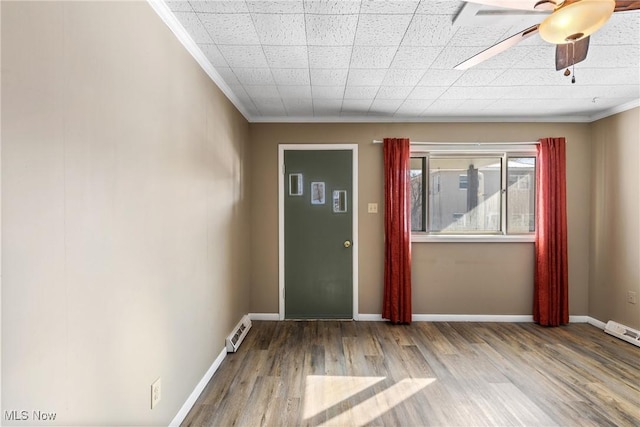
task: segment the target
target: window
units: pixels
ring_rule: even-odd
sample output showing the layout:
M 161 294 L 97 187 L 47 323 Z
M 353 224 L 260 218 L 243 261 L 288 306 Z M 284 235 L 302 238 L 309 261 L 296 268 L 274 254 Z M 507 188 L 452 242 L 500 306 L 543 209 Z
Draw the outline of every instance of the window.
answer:
M 535 152 L 528 144 L 525 150 L 520 146 L 519 151 L 487 152 L 472 150 L 463 153 L 459 150 L 425 151 L 413 150 L 411 161 L 411 198 L 412 230 L 415 235 L 435 236 L 458 235 L 486 235 L 529 234 L 534 232 L 535 222 L 535 173 L 536 161 Z

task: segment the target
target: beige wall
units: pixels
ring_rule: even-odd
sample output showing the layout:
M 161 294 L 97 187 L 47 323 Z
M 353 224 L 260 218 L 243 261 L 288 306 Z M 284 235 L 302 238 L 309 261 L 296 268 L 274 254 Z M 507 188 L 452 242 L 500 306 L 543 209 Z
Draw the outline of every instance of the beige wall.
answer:
M 638 214 L 640 207 L 640 107 L 635 109 L 591 123 L 592 137 L 592 158 L 593 184 L 591 233 L 589 315 L 604 322 L 612 320 L 640 329 L 640 303 L 634 305 L 627 302 L 627 291 L 635 291 L 640 299 L 640 218 Z
M 371 140 L 386 137 L 408 137 L 416 141 L 533 141 L 545 136 L 565 136 L 567 140 L 567 172 L 569 240 L 570 310 L 572 315 L 588 315 L 590 188 L 591 146 L 588 124 L 530 123 L 488 123 L 480 124 L 458 123 L 349 124 L 250 124 L 252 189 L 251 312 L 278 313 L 278 262 L 277 147 L 279 143 L 359 143 L 359 313 L 381 314 L 383 273 L 383 210 L 381 205 L 378 214 L 366 214 L 368 202 L 383 203 L 382 147 Z M 413 248 L 413 312 L 419 314 L 532 314 L 533 244 L 521 243 L 414 243 Z
M 224 338 L 243 314 L 248 313 L 248 249 L 247 122 L 213 84 L 146 2 L 2 2 L 2 410 L 57 411 L 56 425 L 167 425 L 223 348 Z M 162 377 L 162 399 L 157 408 L 150 411 L 150 385 L 157 377 Z M 14 424 L 33 425 L 33 420 Z

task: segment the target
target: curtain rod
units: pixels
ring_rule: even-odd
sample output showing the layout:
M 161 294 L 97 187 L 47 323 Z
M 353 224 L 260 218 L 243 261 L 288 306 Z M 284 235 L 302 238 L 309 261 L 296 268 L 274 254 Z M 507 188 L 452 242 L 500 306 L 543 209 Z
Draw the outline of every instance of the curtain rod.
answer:
M 425 142 L 411 141 L 410 144 L 413 145 L 474 145 L 478 146 L 481 145 L 537 145 L 540 143 L 536 141 L 532 142 Z M 372 143 L 375 144 L 381 144 L 384 142 L 381 140 L 373 140 Z

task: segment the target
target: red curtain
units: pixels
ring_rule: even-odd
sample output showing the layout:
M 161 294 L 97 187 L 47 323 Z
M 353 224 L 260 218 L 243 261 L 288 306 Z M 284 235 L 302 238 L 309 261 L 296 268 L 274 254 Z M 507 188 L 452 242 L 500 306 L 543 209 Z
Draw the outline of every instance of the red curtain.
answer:
M 534 289 L 534 305 L 533 309 L 534 321 L 545 326 L 557 326 L 569 323 L 568 294 L 567 229 L 566 212 L 566 170 L 565 137 L 540 139 L 538 147 L 538 160 L 536 180 L 536 229 L 535 252 L 536 259 Z
M 410 140 L 405 138 L 385 138 L 383 150 L 384 155 L 385 197 L 385 246 L 384 291 L 382 317 L 389 320 L 393 323 L 403 323 L 408 324 L 412 321 L 411 284 L 411 229 L 410 206 Z

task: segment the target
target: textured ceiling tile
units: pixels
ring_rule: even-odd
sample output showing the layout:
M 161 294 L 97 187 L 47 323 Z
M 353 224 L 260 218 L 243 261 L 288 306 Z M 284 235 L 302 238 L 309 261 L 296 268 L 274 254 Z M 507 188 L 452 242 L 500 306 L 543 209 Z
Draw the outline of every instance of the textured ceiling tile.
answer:
M 472 68 L 465 71 L 464 73 L 455 83 L 456 86 L 484 86 L 490 83 L 499 78 L 499 76 L 505 71 L 498 69 L 476 69 Z
M 259 36 L 261 43 L 265 45 L 306 45 L 306 40 L 304 14 L 289 15 L 269 14 L 252 14 L 256 30 Z
M 479 113 L 498 101 L 497 100 L 473 99 L 469 99 L 471 100 L 466 100 L 456 108 L 459 113 L 464 112 L 465 115 L 473 115 Z
M 541 48 L 537 46 L 524 46 L 518 45 L 507 50 L 478 65 L 476 68 L 489 69 L 504 69 L 513 67 L 520 63 L 525 61 L 533 53 Z M 555 56 L 555 50 L 552 53 L 552 58 L 556 57 Z M 554 65 L 556 60 L 552 59 L 552 60 Z M 548 45 L 542 48 L 547 49 Z
M 217 66 L 216 71 L 223 79 L 228 86 L 241 86 L 241 83 L 237 78 L 235 74 L 232 70 L 231 68 L 225 67 L 218 67 Z
M 273 78 L 278 85 L 310 85 L 309 69 L 284 69 L 272 68 Z
M 509 35 L 505 34 L 508 28 L 502 27 L 459 27 L 449 42 L 447 46 L 474 46 L 487 48 L 508 37 Z
M 410 100 L 415 100 L 434 99 L 439 98 L 449 87 L 433 87 L 419 86 L 414 88 L 410 95 L 406 98 Z
M 206 29 L 203 25 L 198 17 L 195 13 L 187 12 L 174 12 L 175 16 L 181 24 L 187 31 L 193 40 L 195 42 L 199 44 L 202 43 L 212 43 L 212 39 Z
M 381 86 L 376 96 L 376 100 L 404 100 L 412 91 L 414 87 L 406 86 Z
M 310 14 L 357 14 L 360 9 L 360 0 L 304 0 L 305 13 Z
M 373 69 L 377 68 L 381 68 L 385 69 L 389 67 L 397 49 L 396 47 L 382 46 L 375 47 L 367 46 L 355 46 L 353 50 L 351 64 L 351 68 L 369 68 Z
M 396 53 L 391 65 L 391 68 L 429 68 L 433 62 L 444 48 L 445 47 L 426 47 L 404 46 L 400 46 Z
M 308 68 L 308 55 L 306 46 L 264 46 L 263 49 L 269 66 L 275 68 Z
M 359 115 L 366 114 L 373 100 L 365 99 L 353 99 L 351 100 L 344 100 L 342 105 L 341 114 L 346 115 Z
M 445 70 L 429 69 L 423 76 L 418 84 L 420 86 L 447 86 L 451 85 L 457 81 L 460 76 L 464 73 L 464 71 L 456 70 Z
M 280 95 L 277 89 L 277 86 L 263 85 L 244 85 L 245 90 L 250 97 L 256 102 L 261 99 L 266 98 L 280 98 Z
M 435 113 L 435 115 L 444 115 L 448 114 L 452 112 L 465 101 L 460 99 L 455 100 L 449 99 L 437 99 L 432 103 L 423 111 L 422 115 Z
M 271 70 L 267 68 L 233 68 L 234 72 L 240 81 L 244 85 L 275 85 L 272 77 Z
M 420 0 L 364 0 L 361 4 L 360 13 L 365 14 L 413 14 L 416 10 Z
M 349 70 L 347 85 L 352 86 L 380 86 L 386 74 L 387 70 L 385 69 L 357 69 L 353 68 Z
M 360 15 L 357 27 L 355 45 L 377 46 L 386 45 L 384 46 L 399 45 L 403 37 L 412 18 L 412 15 Z
M 491 83 L 492 86 L 521 86 L 525 84 L 528 85 L 560 85 L 568 83 L 570 84 L 570 78 L 568 79 L 563 76 L 561 72 L 556 72 L 555 67 L 552 69 L 510 69 L 505 71 L 500 77 Z
M 396 112 L 396 116 L 416 116 L 422 113 L 433 101 L 429 100 L 405 100 Z
M 249 11 L 246 5 L 246 2 L 241 0 L 227 0 L 223 1 L 215 0 L 207 1 L 198 0 L 190 2 L 193 8 L 196 12 L 211 13 L 222 13 L 226 14 L 239 13 L 246 13 Z
M 211 64 L 215 67 L 225 67 L 229 66 L 226 60 L 218 48 L 213 44 L 202 44 L 199 46 Z
M 307 44 L 317 46 L 340 46 L 351 45 L 354 39 L 358 19 L 358 15 L 310 15 L 305 15 Z
M 305 116 L 309 116 L 313 115 L 313 103 L 311 99 L 297 99 L 294 98 L 290 99 L 283 99 L 284 106 L 286 110 L 288 116 L 299 117 Z
M 255 105 L 262 115 L 267 116 L 281 116 L 286 114 L 286 111 L 281 99 L 279 98 L 263 98 L 255 100 Z
M 546 45 L 539 46 L 532 49 L 520 60 L 511 67 L 513 68 L 528 68 L 551 69 L 555 69 L 555 45 L 545 44 Z
M 640 42 L 640 13 L 636 12 L 628 12 L 624 13 L 615 13 L 607 23 L 599 30 L 591 36 L 590 45 L 612 45 L 616 44 L 627 45 L 632 44 L 637 47 Z
M 312 86 L 312 94 L 315 99 L 342 99 L 344 94 L 345 86 Z
M 283 85 L 278 87 L 278 91 L 283 99 L 290 98 L 308 99 L 311 100 L 311 86 L 307 85 Z
M 424 69 L 389 69 L 386 74 L 382 84 L 388 86 L 409 86 L 413 87 L 419 82 L 424 74 Z
M 640 46 L 590 46 L 587 57 L 582 66 L 582 67 L 597 68 L 610 68 L 617 67 L 621 68 L 628 67 L 637 69 L 640 69 Z M 635 55 L 629 53 L 635 49 Z
M 500 99 L 508 92 L 509 88 L 499 87 L 451 87 L 440 96 L 440 99 L 460 99 L 464 100 L 469 99 Z
M 309 65 L 313 68 L 348 68 L 350 64 L 352 48 L 351 46 L 308 46 Z
M 421 14 L 448 15 L 452 16 L 456 14 L 462 6 L 463 2 L 459 1 L 445 0 L 422 0 L 417 8 L 416 13 Z
M 319 116 L 325 115 L 330 116 L 339 116 L 342 106 L 342 99 L 314 99 L 313 103 L 314 111 L 314 115 Z
M 228 64 L 232 67 L 245 67 L 266 68 L 269 66 L 262 47 L 253 45 L 248 46 L 234 45 L 220 45 L 218 48 Z
M 443 15 L 415 15 L 408 29 L 402 44 L 406 46 L 446 46 L 449 40 L 456 30 L 452 25 L 450 17 Z
M 433 63 L 431 67 L 433 69 L 453 70 L 455 66 L 478 53 L 479 51 L 477 47 L 448 47 L 443 49 L 440 54 Z
M 584 69 L 577 66 L 575 74 L 576 78 L 576 84 L 584 86 L 591 85 L 640 85 L 640 73 L 637 68 L 610 68 L 606 69 L 602 68 L 597 68 Z
M 378 86 L 347 86 L 345 90 L 344 98 L 352 100 L 367 100 L 372 101 L 375 97 L 380 87 Z
M 348 69 L 316 69 L 312 68 L 310 71 L 311 81 L 312 85 L 326 86 L 333 85 L 340 85 L 344 86 L 346 84 Z
M 250 14 L 213 14 L 203 13 L 198 15 L 203 24 L 217 45 L 225 44 L 240 45 L 254 45 L 261 44 L 254 27 Z
M 371 105 L 369 111 L 370 114 L 385 113 L 391 114 L 395 113 L 402 104 L 404 100 L 389 100 L 375 99 Z
M 560 99 L 572 96 L 571 91 L 577 90 L 574 87 L 568 86 L 564 87 L 552 86 L 510 86 L 502 98 L 503 99 L 521 99 L 525 100 L 530 99 Z
M 172 12 L 193 12 L 193 9 L 190 4 L 189 1 L 177 1 L 169 0 L 165 2 Z
M 276 1 L 259 0 L 255 1 L 246 1 L 247 5 L 250 12 L 255 13 L 280 14 L 299 14 L 304 13 L 304 6 L 302 0 L 282 0 Z

